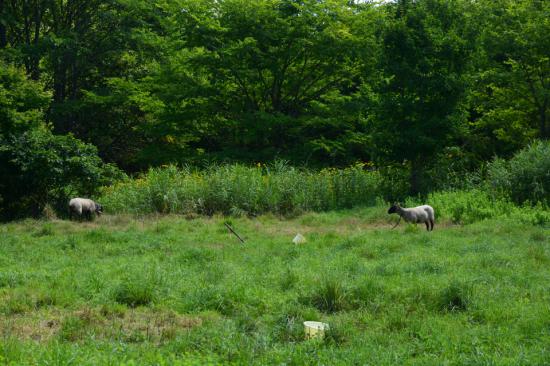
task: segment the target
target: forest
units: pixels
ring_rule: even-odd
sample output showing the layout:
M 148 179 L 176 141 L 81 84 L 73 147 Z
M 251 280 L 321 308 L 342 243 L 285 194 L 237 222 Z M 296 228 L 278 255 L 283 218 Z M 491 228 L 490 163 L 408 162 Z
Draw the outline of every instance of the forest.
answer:
M 346 168 L 360 165 L 363 170 L 380 172 L 389 185 L 403 185 L 402 191 L 385 194 L 386 200 L 421 195 L 461 183 L 474 172 L 483 176 L 494 159 L 507 159 L 540 139 L 545 146 L 550 135 L 550 2 L 542 0 L 424 0 L 372 1 L 331 0 L 0 0 L 0 216 L 7 219 L 39 214 L 46 204 L 59 205 L 72 195 L 96 195 L 102 187 L 166 165 L 202 170 L 214 165 L 237 164 L 252 167 L 280 162 L 302 169 Z M 548 186 L 547 164 L 538 177 Z M 540 153 L 548 161 L 548 147 Z M 543 191 L 542 203 L 550 192 Z
M 0 365 L 182 365 L 549 365 L 550 355 L 550 11 L 549 0 L 0 0 Z M 313 321 L 322 325 L 313 336 L 305 325 Z

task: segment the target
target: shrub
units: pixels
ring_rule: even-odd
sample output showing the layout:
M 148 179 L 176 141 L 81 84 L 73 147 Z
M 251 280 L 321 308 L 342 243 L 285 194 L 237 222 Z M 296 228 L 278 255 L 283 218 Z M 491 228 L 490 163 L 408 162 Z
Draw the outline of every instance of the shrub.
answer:
M 72 195 L 93 195 L 99 186 L 108 184 L 121 174 L 114 166 L 104 164 L 98 156 L 96 148 L 77 139 L 70 135 L 64 136 L 54 135 L 44 121 L 44 113 L 50 101 L 50 95 L 43 91 L 43 85 L 26 78 L 22 70 L 6 65 L 0 60 L 0 210 L 0 219 L 12 219 L 31 215 L 38 216 L 43 212 L 43 208 L 50 202 L 54 208 L 66 210 L 67 198 Z
M 463 190 L 468 190 L 478 187 L 483 180 L 484 167 L 478 159 L 476 159 L 475 155 L 456 146 L 444 148 L 438 155 L 436 159 L 430 165 L 426 171 L 426 182 L 429 186 L 429 191 L 441 191 L 458 189 Z
M 31 215 L 38 216 L 49 202 L 60 212 L 65 212 L 67 201 L 71 196 L 80 195 L 90 196 L 95 194 L 100 185 L 108 184 L 122 174 L 115 167 L 103 163 L 97 154 L 97 149 L 92 145 L 84 143 L 70 135 L 64 136 L 54 135 L 48 130 L 37 129 L 18 135 L 0 136 L 0 175 L 2 179 L 0 186 L 0 195 L 3 199 L 3 209 L 0 213 L 2 218 L 9 219 Z
M 490 188 L 497 196 L 511 199 L 514 202 L 520 204 L 527 202 L 533 203 L 540 202 L 544 204 L 550 204 L 550 141 L 538 141 L 523 149 L 517 153 L 514 157 L 507 161 L 500 159 L 495 159 L 488 167 L 488 181 Z

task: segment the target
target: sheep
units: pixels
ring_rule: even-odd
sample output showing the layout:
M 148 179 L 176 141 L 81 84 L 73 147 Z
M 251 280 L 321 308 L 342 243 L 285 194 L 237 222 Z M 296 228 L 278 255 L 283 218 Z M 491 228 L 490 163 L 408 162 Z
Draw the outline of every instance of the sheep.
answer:
M 92 219 L 92 214 L 97 214 L 99 217 L 103 212 L 103 207 L 99 204 L 90 199 L 82 198 L 74 198 L 69 201 L 69 212 L 71 219 L 75 214 L 80 219 L 85 215 L 88 219 Z
M 431 206 L 427 205 L 418 206 L 413 208 L 403 208 L 397 203 L 389 207 L 388 214 L 397 213 L 400 217 L 398 223 L 394 227 L 400 222 L 401 218 L 404 218 L 406 222 L 417 223 L 424 222 L 428 231 L 433 230 L 435 217 L 434 210 Z

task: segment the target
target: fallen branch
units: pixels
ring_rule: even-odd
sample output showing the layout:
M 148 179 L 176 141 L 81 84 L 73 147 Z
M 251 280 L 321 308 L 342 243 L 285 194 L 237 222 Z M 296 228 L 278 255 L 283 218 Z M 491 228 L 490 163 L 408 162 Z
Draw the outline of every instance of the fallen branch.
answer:
M 224 224 L 230 231 L 231 232 L 244 244 L 245 243 L 244 241 L 234 230 L 226 221 Z

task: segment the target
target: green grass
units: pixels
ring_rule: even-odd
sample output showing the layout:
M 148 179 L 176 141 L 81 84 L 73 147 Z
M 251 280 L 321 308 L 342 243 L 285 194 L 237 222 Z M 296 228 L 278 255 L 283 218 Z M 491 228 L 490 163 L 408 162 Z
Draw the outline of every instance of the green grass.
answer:
M 243 245 L 224 228 L 225 217 L 186 219 L 181 216 L 104 216 L 92 222 L 44 221 L 29 220 L 0 225 L 0 364 L 79 365 L 112 364 L 138 365 L 273 364 L 465 365 L 548 365 L 550 357 L 550 231 L 547 227 L 509 218 L 489 219 L 464 226 L 453 224 L 452 218 L 437 221 L 434 232 L 402 224 L 393 231 L 384 206 L 345 211 L 307 214 L 289 219 L 266 215 L 255 218 L 231 218 L 231 224 L 247 242 Z M 330 323 L 331 329 L 324 341 L 304 341 L 304 320 L 318 320 Z M 297 246 L 290 241 L 298 231 L 307 238 L 307 243 Z

